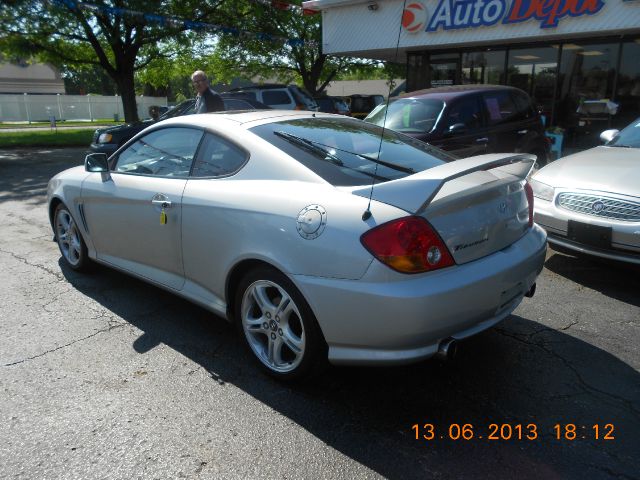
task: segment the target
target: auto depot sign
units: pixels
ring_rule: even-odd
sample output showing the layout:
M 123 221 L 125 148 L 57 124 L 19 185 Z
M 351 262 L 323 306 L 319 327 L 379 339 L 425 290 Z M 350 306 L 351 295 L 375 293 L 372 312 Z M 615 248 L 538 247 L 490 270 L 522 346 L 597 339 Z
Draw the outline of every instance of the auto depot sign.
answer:
M 518 42 L 555 41 L 565 39 L 571 41 L 581 38 L 624 34 L 640 35 L 640 0 L 352 0 L 311 0 L 303 3 L 307 7 L 323 11 L 323 52 L 377 58 L 395 59 L 399 51 L 410 49 L 486 45 Z
M 506 0 L 439 0 L 429 19 L 427 9 L 423 3 L 418 1 L 409 2 L 403 11 L 402 24 L 406 31 L 414 33 L 423 29 L 428 32 L 434 32 L 440 30 L 464 29 L 491 26 L 499 23 L 506 24 L 525 22 L 531 20 L 538 21 L 540 28 L 549 28 L 556 27 L 561 19 L 568 16 L 575 17 L 597 14 L 605 5 L 603 0 L 512 0 L 510 5 Z

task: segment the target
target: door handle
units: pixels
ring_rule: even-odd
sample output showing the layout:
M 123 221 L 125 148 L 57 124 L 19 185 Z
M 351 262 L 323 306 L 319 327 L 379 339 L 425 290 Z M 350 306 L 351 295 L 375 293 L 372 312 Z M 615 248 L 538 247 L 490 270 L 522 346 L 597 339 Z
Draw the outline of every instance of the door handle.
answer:
M 527 129 L 523 129 L 525 130 L 520 130 L 517 132 L 519 135 L 523 135 L 529 132 L 528 131 Z
M 487 143 L 489 142 L 489 138 L 485 137 L 480 137 L 482 138 L 478 138 L 474 141 L 476 141 L 476 143 Z
M 172 202 L 170 200 L 166 199 L 154 199 L 153 201 L 152 199 L 152 204 L 156 206 L 159 206 L 163 208 L 170 208 L 172 204 Z
M 163 208 L 170 208 L 172 205 L 172 203 L 168 197 L 162 194 L 156 194 L 152 199 L 151 201 L 152 205 L 157 206 Z

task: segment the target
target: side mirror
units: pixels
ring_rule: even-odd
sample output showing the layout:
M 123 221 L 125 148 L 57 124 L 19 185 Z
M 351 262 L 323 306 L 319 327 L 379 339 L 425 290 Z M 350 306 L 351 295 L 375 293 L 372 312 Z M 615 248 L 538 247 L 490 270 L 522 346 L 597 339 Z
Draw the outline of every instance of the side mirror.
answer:
M 85 170 L 88 172 L 108 172 L 109 170 L 107 155 L 104 153 L 93 153 L 85 156 Z
M 455 135 L 462 134 L 467 132 L 467 128 L 465 124 L 461 123 L 457 123 L 450 126 L 447 132 L 450 135 Z
M 619 130 L 615 129 L 609 129 L 611 130 L 606 130 L 601 133 L 600 136 L 600 140 L 605 143 L 607 143 L 611 141 L 619 132 Z

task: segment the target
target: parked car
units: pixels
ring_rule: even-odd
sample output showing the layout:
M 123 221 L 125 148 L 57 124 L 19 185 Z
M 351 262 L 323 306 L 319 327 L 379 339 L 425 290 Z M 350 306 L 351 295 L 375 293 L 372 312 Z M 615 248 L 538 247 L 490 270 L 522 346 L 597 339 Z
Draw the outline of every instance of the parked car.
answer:
M 367 95 L 355 94 L 345 97 L 344 97 L 349 107 L 353 117 L 363 119 L 373 110 L 379 105 L 384 103 L 385 99 L 382 95 Z
M 304 110 L 318 111 L 318 106 L 316 102 L 307 91 L 295 85 L 273 84 L 264 84 L 252 86 L 236 88 L 229 91 L 227 95 L 238 95 L 254 99 L 272 108 L 277 109 Z
M 189 299 L 236 324 L 245 342 L 264 370 L 279 378 L 294 378 L 305 374 L 324 358 L 336 364 L 403 364 L 447 352 L 453 342 L 489 328 L 508 316 L 527 295 L 532 295 L 546 255 L 545 231 L 533 223 L 533 199 L 526 177 L 534 164 L 531 155 L 490 155 L 456 161 L 443 151 L 404 135 L 347 117 L 311 112 L 257 110 L 252 112 L 207 114 L 168 119 L 145 129 L 108 160 L 106 154 L 88 154 L 84 165 L 57 174 L 48 184 L 48 211 L 65 267 L 81 271 L 94 261 L 128 273 Z
M 640 117 L 620 132 L 613 130 L 603 132 L 601 137 L 607 144 L 559 159 L 538 171 L 532 178 L 531 182 L 536 200 L 535 219 L 548 233 L 549 242 L 554 246 L 603 258 L 636 264 L 640 264 Z
M 537 167 L 546 164 L 549 154 L 549 145 L 540 116 L 526 93 L 514 87 L 486 85 L 462 85 L 427 89 L 402 95 L 396 100 L 379 106 L 366 117 L 365 121 L 380 125 L 384 122 L 386 127 L 422 140 L 460 157 L 466 157 L 487 153 L 510 152 L 522 152 L 537 155 Z
M 319 111 L 327 113 L 339 114 L 343 115 L 350 116 L 351 114 L 349 107 L 345 101 L 342 97 L 334 96 L 323 96 L 314 98 L 319 107 Z
M 110 127 L 105 127 L 97 129 L 94 134 L 90 147 L 90 152 L 97 153 L 106 153 L 108 156 L 112 154 L 125 143 L 135 135 L 157 121 L 165 120 L 171 118 L 195 113 L 195 99 L 188 99 L 169 109 L 156 120 L 150 119 L 138 122 Z M 231 97 L 226 94 L 221 94 L 226 110 L 238 110 L 267 109 L 271 108 L 251 98 L 246 98 L 242 96 L 235 96 Z

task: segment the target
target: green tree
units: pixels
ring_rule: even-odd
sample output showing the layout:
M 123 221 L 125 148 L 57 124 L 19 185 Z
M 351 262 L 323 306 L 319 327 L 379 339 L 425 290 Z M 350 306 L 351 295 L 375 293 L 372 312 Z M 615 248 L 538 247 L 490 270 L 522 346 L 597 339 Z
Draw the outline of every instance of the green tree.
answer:
M 356 69 L 362 71 L 374 71 L 380 62 L 370 60 L 331 56 L 324 54 L 322 48 L 321 15 L 303 15 L 300 7 L 302 2 L 298 0 L 290 2 L 298 8 L 287 8 L 290 3 L 274 1 L 270 5 L 254 0 L 239 0 L 234 6 L 238 18 L 242 19 L 242 25 L 251 25 L 251 30 L 255 35 L 241 33 L 237 36 L 223 36 L 217 45 L 212 60 L 212 68 L 220 78 L 227 82 L 239 74 L 249 78 L 256 76 L 264 78 L 274 78 L 282 82 L 299 81 L 313 95 L 320 94 L 337 75 Z
M 160 22 L 157 17 L 147 17 L 143 13 L 169 17 L 187 18 L 191 21 L 197 21 L 219 19 L 223 25 L 228 17 L 220 7 L 224 0 L 208 0 L 204 1 L 188 0 L 95 0 L 90 4 L 98 8 L 92 9 L 74 0 L 40 1 L 13 0 L 2 2 L 0 6 L 0 47 L 4 52 L 35 57 L 61 67 L 98 66 L 114 81 L 122 98 L 124 114 L 127 121 L 138 120 L 135 98 L 134 74 L 163 56 L 163 45 L 171 40 L 181 43 L 188 43 L 197 33 L 187 34 L 185 23 Z M 130 11 L 142 12 L 133 16 Z

